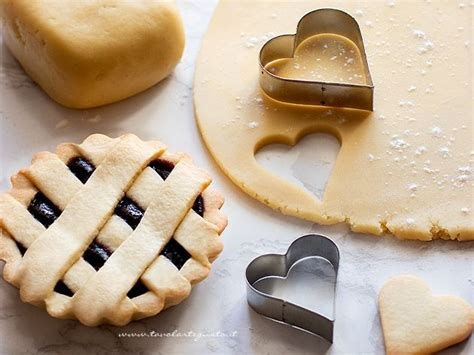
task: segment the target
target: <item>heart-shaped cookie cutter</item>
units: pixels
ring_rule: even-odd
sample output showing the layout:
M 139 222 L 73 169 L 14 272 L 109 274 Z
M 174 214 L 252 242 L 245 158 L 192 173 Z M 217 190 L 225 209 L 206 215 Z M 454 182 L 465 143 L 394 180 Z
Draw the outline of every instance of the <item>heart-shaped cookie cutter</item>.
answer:
M 352 108 L 373 111 L 373 102 L 374 88 L 366 56 L 362 35 L 357 21 L 351 16 L 343 11 L 335 9 L 319 9 L 308 13 L 302 17 L 297 26 L 297 34 L 286 34 L 275 37 L 266 42 L 262 48 L 259 55 L 260 67 L 260 86 L 267 95 L 278 101 L 296 104 L 307 105 L 330 106 Z M 360 84 L 292 79 L 278 76 L 267 69 L 268 64 L 278 59 L 293 58 L 296 50 L 303 41 L 315 35 L 328 33 L 342 36 L 352 41 L 357 47 L 362 58 L 366 85 Z
M 321 314 L 268 294 L 261 292 L 253 286 L 263 278 L 270 276 L 286 277 L 289 271 L 294 264 L 305 258 L 312 257 L 320 257 L 326 259 L 334 268 L 336 282 L 339 265 L 339 251 L 337 245 L 327 237 L 315 234 L 309 234 L 299 238 L 292 243 L 285 254 L 268 254 L 257 257 L 248 265 L 246 270 L 247 292 L 247 300 L 250 307 L 258 313 L 273 320 L 287 324 L 291 326 L 305 330 L 311 333 L 322 337 L 332 343 L 335 318 L 329 318 Z

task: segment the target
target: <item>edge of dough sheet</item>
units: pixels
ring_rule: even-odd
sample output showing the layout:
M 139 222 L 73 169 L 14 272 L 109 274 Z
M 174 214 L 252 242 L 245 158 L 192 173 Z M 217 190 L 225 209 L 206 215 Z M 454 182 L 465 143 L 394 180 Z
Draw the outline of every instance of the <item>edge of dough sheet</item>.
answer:
M 247 194 L 281 213 L 322 224 L 348 223 L 352 231 L 377 235 L 392 234 L 401 239 L 428 240 L 439 239 L 466 241 L 474 239 L 474 144 L 472 110 L 472 79 L 468 74 L 472 60 L 472 48 L 466 48 L 465 41 L 473 12 L 467 5 L 464 13 L 450 16 L 450 11 L 461 11 L 456 4 L 437 2 L 438 10 L 422 3 L 398 3 L 392 8 L 383 2 L 351 1 L 343 4 L 335 0 L 286 2 L 266 1 L 254 2 L 250 10 L 248 3 L 223 0 L 217 6 L 202 44 L 197 63 L 194 81 L 194 106 L 197 124 L 208 150 L 224 173 Z M 258 83 L 258 51 L 265 41 L 276 35 L 294 33 L 297 21 L 307 12 L 322 7 L 334 7 L 355 15 L 357 9 L 363 9 L 364 17 L 357 19 L 361 26 L 375 89 L 375 111 L 371 112 L 324 107 L 285 105 L 263 95 Z M 265 145 L 277 143 L 295 146 L 302 137 L 312 133 L 330 133 L 340 140 L 341 146 L 322 199 L 266 170 L 255 160 L 255 153 Z M 403 19 L 408 13 L 425 13 L 411 21 Z M 448 63 L 449 54 L 456 54 L 456 63 Z M 466 33 L 460 37 L 458 28 L 464 25 Z M 392 45 L 402 50 L 392 51 Z M 449 70 L 449 81 L 445 73 Z

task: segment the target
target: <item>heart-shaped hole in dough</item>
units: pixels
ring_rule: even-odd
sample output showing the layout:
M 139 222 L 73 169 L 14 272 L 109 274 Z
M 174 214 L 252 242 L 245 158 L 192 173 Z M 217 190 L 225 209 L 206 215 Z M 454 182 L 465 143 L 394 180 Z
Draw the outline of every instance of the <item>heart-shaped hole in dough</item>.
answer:
M 334 299 L 335 293 L 336 273 L 331 263 L 326 259 L 319 257 L 307 257 L 299 261 L 292 265 L 286 277 L 272 276 L 265 277 L 257 281 L 253 286 L 261 292 L 286 301 L 323 315 L 328 318 L 334 319 Z
M 272 144 L 265 146 L 258 151 L 255 156 L 257 161 L 264 167 L 270 171 L 290 182 L 305 189 L 316 196 L 319 200 L 323 199 L 325 189 L 340 149 L 340 141 L 331 134 L 321 133 L 314 133 L 305 136 L 293 147 L 283 144 Z
M 266 69 L 278 76 L 292 79 L 296 79 L 310 81 L 317 81 L 334 82 L 367 85 L 367 80 L 364 68 L 364 62 L 360 52 L 356 45 L 347 38 L 333 34 L 320 34 L 311 37 L 302 42 L 296 49 L 293 58 L 278 59 L 266 65 Z

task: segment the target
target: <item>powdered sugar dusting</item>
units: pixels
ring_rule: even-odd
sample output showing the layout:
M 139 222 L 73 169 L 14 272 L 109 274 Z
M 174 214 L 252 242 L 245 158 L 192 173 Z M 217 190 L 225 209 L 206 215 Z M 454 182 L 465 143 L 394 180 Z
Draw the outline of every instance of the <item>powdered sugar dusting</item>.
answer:
M 421 31 L 422 30 L 415 29 L 414 31 L 413 29 L 413 34 L 415 38 L 424 39 L 426 38 L 425 32 Z
M 433 137 L 440 138 L 442 137 L 442 133 L 443 133 L 442 129 L 439 127 L 432 127 L 431 130 L 431 134 Z
M 415 155 L 419 156 L 426 152 L 427 152 L 427 148 L 425 146 L 421 146 L 417 148 L 415 152 Z
M 443 147 L 439 149 L 439 151 L 440 155 L 444 158 L 448 158 L 450 155 L 450 149 L 447 147 Z
M 404 140 L 395 135 L 394 137 L 393 135 L 391 142 L 390 140 L 390 145 L 392 149 L 399 151 L 402 151 L 410 147 L 410 144 L 408 143 Z
M 248 122 L 248 127 L 252 129 L 256 128 L 260 125 L 258 124 L 260 123 L 253 121 L 249 123 Z

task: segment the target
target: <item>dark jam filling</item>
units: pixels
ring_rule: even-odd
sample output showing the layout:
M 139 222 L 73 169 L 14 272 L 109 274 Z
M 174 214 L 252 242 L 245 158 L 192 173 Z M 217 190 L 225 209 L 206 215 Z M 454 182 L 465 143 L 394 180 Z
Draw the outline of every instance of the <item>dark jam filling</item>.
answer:
M 194 203 L 192 208 L 196 213 L 202 217 L 203 217 L 204 213 L 204 201 L 201 195 L 199 195 L 196 199 Z
M 180 270 L 185 263 L 191 256 L 176 240 L 172 238 L 165 247 L 161 253 L 163 255 L 167 258 Z
M 86 183 L 89 178 L 93 173 L 95 170 L 95 166 L 90 162 L 86 159 L 82 157 L 75 157 L 70 160 L 67 165 L 68 167 L 75 176 L 84 184 Z
M 17 247 L 19 251 L 22 256 L 24 255 L 27 249 L 24 245 L 17 241 L 15 241 Z
M 149 290 L 143 283 L 140 279 L 139 279 L 132 288 L 127 294 L 127 295 L 129 298 L 133 298 L 141 295 L 149 291 Z
M 143 216 L 144 212 L 142 208 L 139 205 L 129 198 L 125 196 L 118 204 L 115 209 L 114 213 L 123 219 L 133 230 L 137 227 L 141 220 Z
M 72 292 L 62 280 L 59 280 L 56 285 L 54 289 L 55 292 L 63 294 L 67 296 L 72 297 L 74 293 Z
M 88 247 L 84 253 L 82 257 L 86 261 L 97 271 L 103 266 L 109 257 L 112 253 L 108 248 L 97 242 L 93 241 Z
M 166 180 L 169 175 L 174 168 L 174 164 L 168 161 L 159 159 L 154 161 L 153 161 L 148 165 L 153 169 L 160 175 L 163 180 Z
M 43 226 L 47 228 L 60 216 L 61 212 L 43 193 L 39 192 L 38 191 L 30 203 L 28 210 Z

